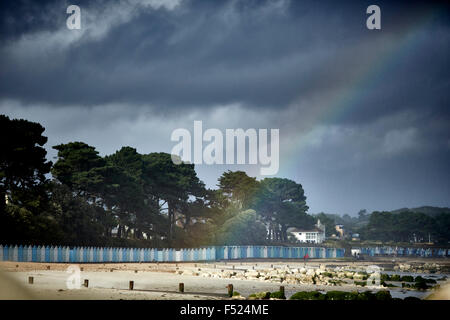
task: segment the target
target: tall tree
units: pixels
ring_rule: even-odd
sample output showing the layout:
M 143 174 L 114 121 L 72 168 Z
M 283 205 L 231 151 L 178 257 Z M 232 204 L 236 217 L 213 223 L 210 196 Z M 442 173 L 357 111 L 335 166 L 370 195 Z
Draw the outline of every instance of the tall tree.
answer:
M 46 175 L 50 169 L 52 163 L 46 160 L 46 151 L 43 147 L 47 141 L 47 137 L 43 136 L 44 129 L 40 124 L 21 119 L 12 119 L 0 114 L 0 132 L 2 137 L 0 144 L 0 240 L 14 240 L 18 238 L 22 242 L 34 239 L 47 230 L 46 225 L 50 227 L 50 222 L 41 214 L 48 204 L 47 181 Z
M 102 177 L 98 169 L 105 166 L 106 162 L 98 153 L 95 149 L 95 147 L 90 146 L 83 142 L 71 142 L 66 144 L 62 144 L 52 147 L 58 151 L 58 159 L 51 171 L 53 176 L 60 182 L 66 185 L 72 190 L 76 191 L 83 195 L 89 196 L 98 193 L 96 190 L 98 184 L 102 182 Z
M 6 201 L 30 208 L 36 208 L 42 205 L 46 201 L 45 188 L 44 188 L 47 181 L 46 174 L 49 173 L 52 163 L 46 160 L 46 150 L 42 147 L 47 141 L 47 137 L 42 135 L 45 129 L 40 124 L 21 119 L 11 119 L 5 115 L 0 115 L 0 131 L 2 138 L 0 144 L 1 151 L 0 156 L 0 210 L 4 211 Z
M 266 241 L 266 229 L 263 223 L 259 220 L 255 210 L 248 209 L 250 210 L 242 211 L 237 213 L 227 220 L 226 220 L 224 224 L 218 228 L 216 235 L 216 243 L 219 245 L 263 245 Z
M 113 217 L 113 210 L 116 204 L 114 201 L 117 196 L 118 188 L 117 180 L 121 172 L 114 167 L 108 166 L 106 160 L 101 157 L 96 149 L 83 142 L 71 142 L 66 144 L 62 144 L 52 147 L 58 151 L 58 158 L 51 171 L 56 181 L 68 187 L 77 197 L 81 197 L 89 204 L 97 207 L 97 209 L 103 216 L 102 220 L 110 222 Z M 111 225 L 105 225 L 102 234 L 107 235 L 111 234 Z
M 334 233 L 336 233 L 336 231 L 335 227 L 336 223 L 332 215 L 328 215 L 322 212 L 323 213 L 319 213 L 316 217 L 325 227 L 326 236 L 330 236 Z
M 219 179 L 219 189 L 229 200 L 231 204 L 235 206 L 239 210 L 245 210 L 249 208 L 253 205 L 254 196 L 258 188 L 259 182 L 253 177 L 249 177 L 245 172 L 241 171 L 237 171 L 233 172 L 229 170 L 223 174 Z
M 59 230 L 62 234 L 59 244 L 70 245 L 90 245 L 103 243 L 108 235 L 103 233 L 105 226 L 111 228 L 117 223 L 112 216 L 104 216 L 102 208 L 86 202 L 84 198 L 73 193 L 68 186 L 58 183 L 52 183 L 51 194 L 51 204 L 49 211 L 55 221 L 58 225 Z
M 366 226 L 361 229 L 362 234 L 365 239 L 388 241 L 397 241 L 401 242 L 418 241 L 427 241 L 429 235 L 434 237 L 439 238 L 438 231 L 439 230 L 436 224 L 436 220 L 431 217 L 419 212 L 402 211 L 404 212 L 393 213 L 391 212 L 373 212 L 370 217 L 369 222 Z
M 258 213 L 262 215 L 265 222 L 269 230 L 269 239 L 274 240 L 287 241 L 287 229 L 290 227 L 311 227 L 314 223 L 314 218 L 306 214 L 308 208 L 306 204 L 306 198 L 302 186 L 294 181 L 288 179 L 276 178 L 265 178 L 260 183 L 260 187 L 255 199 L 255 208 Z
M 193 164 L 184 163 L 178 164 L 173 163 L 171 155 L 166 153 L 152 153 L 143 156 L 144 164 L 144 178 L 147 192 L 152 195 L 153 200 L 159 207 L 161 211 L 166 211 L 168 222 L 168 231 L 167 235 L 169 242 L 173 239 L 174 230 L 177 221 L 183 219 L 186 212 L 186 204 L 193 199 L 204 197 L 206 191 L 203 183 L 198 177 Z
M 145 193 L 152 191 L 145 186 L 146 180 L 143 175 L 144 171 L 144 163 L 143 156 L 136 151 L 136 149 L 129 147 L 122 147 L 119 151 L 105 158 L 109 167 L 117 170 L 114 179 L 109 183 L 116 189 L 109 194 L 113 196 L 111 202 L 115 204 L 117 215 L 120 219 L 119 230 L 119 238 L 124 234 L 128 238 L 128 231 L 132 228 L 134 238 L 142 238 L 144 233 L 148 235 L 155 235 L 154 228 L 161 220 L 157 215 L 159 214 L 158 208 L 152 200 L 152 195 Z

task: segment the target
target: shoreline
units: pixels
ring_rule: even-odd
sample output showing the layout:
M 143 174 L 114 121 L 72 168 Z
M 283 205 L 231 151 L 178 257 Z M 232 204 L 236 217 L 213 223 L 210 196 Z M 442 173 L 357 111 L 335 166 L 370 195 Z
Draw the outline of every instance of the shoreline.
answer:
M 268 268 L 274 270 L 285 268 L 299 268 L 304 267 L 315 270 L 329 268 L 363 269 L 370 265 L 380 265 L 386 271 L 397 264 L 408 263 L 412 265 L 419 263 L 438 263 L 446 268 L 450 267 L 450 261 L 446 259 L 419 258 L 415 259 L 377 257 L 370 260 L 349 261 L 345 259 L 318 259 L 305 262 L 292 260 L 236 261 L 197 263 L 188 262 L 180 263 L 98 263 L 75 264 L 80 270 L 81 289 L 68 289 L 66 282 L 71 274 L 67 272 L 67 268 L 73 264 L 60 263 L 0 262 L 0 269 L 3 275 L 8 278 L 34 299 L 82 299 L 119 300 L 123 299 L 140 300 L 189 300 L 228 299 L 226 285 L 233 284 L 235 291 L 246 297 L 253 293 L 264 291 L 274 292 L 279 290 L 284 285 L 287 298 L 294 293 L 300 291 L 368 291 L 389 290 L 393 297 L 415 296 L 424 299 L 433 298 L 434 290 L 422 291 L 407 290 L 402 288 L 379 288 L 362 287 L 347 283 L 335 286 L 320 284 L 301 283 L 295 284 L 259 279 L 242 279 L 238 277 L 246 272 Z M 232 272 L 238 275 L 225 278 L 212 276 L 208 273 L 222 272 L 227 273 Z M 184 283 L 186 293 L 178 293 L 178 283 Z M 83 287 L 84 279 L 90 280 L 88 288 Z M 129 290 L 129 281 L 134 281 L 134 290 Z M 441 283 L 443 288 L 449 287 L 448 280 Z M 28 277 L 33 277 L 33 284 L 27 284 Z M 422 274 L 426 276 L 433 276 L 445 275 L 440 273 L 435 275 L 431 274 Z

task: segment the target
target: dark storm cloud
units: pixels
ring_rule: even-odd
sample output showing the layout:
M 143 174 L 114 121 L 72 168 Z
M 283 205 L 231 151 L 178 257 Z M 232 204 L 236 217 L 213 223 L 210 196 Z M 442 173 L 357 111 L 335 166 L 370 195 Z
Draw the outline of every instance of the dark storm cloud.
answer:
M 437 6 L 422 11 L 422 4 L 387 5 L 383 3 L 383 31 L 370 33 L 365 27 L 365 4 L 350 2 L 330 3 L 275 1 L 183 1 L 173 10 L 140 8 L 129 13 L 129 19 L 122 19 L 120 11 L 124 8 L 114 2 L 81 2 L 82 14 L 89 13 L 99 17 L 83 24 L 88 30 L 79 38 L 69 41 L 75 31 L 65 30 L 64 6 L 46 4 L 38 12 L 36 3 L 29 10 L 32 16 L 22 28 L 5 28 L 13 33 L 3 50 L 0 65 L 3 77 L 9 80 L 0 84 L 0 95 L 5 98 L 57 105 L 91 105 L 119 102 L 158 105 L 168 110 L 177 110 L 181 108 L 206 107 L 217 104 L 240 103 L 253 108 L 284 108 L 301 100 L 306 100 L 332 90 L 339 91 L 347 86 L 354 72 L 363 69 L 378 68 L 377 60 L 397 53 L 385 52 L 385 47 L 393 46 L 407 37 L 417 37 L 417 46 L 393 63 L 392 69 L 359 89 L 366 92 L 365 99 L 347 102 L 360 104 L 359 112 L 343 121 L 357 121 L 366 120 L 400 108 L 422 108 L 425 102 L 445 112 L 445 101 L 435 101 L 446 97 L 449 42 L 449 24 L 441 17 L 448 12 Z M 424 30 L 439 30 L 433 34 L 411 35 L 416 24 L 421 22 L 428 15 L 432 15 Z M 52 31 L 59 34 L 59 38 L 49 43 L 32 41 Z M 20 6 L 14 11 L 8 10 L 2 15 L 13 16 L 11 25 L 17 26 Z M 112 19 L 104 21 L 105 8 L 109 7 Z M 445 83 L 438 87 L 428 79 L 442 79 Z M 98 29 L 106 29 L 101 35 L 92 37 Z M 28 45 L 24 35 L 30 38 Z M 49 18 L 58 16 L 54 22 Z M 408 14 L 401 13 L 407 8 Z
M 33 1 L 19 0 L 17 1 L 4 1 L 0 2 L 0 39 L 3 41 L 13 40 L 23 35 L 40 31 L 46 30 L 48 31 L 55 30 L 64 19 L 63 15 L 53 14 L 59 11 L 54 8 L 59 4 L 54 1 Z M 64 14 L 65 10 L 64 3 L 60 1 L 60 12 Z
M 68 1 L 68 0 L 16 0 L 12 1 L 0 1 L 0 40 L 5 41 L 13 40 L 25 35 L 45 31 L 51 32 L 60 28 L 65 22 L 67 17 L 66 12 L 67 7 L 72 4 L 78 5 L 84 8 L 90 8 L 94 6 L 105 6 L 105 0 L 98 0 L 94 2 L 87 0 Z
M 375 210 L 424 205 L 449 206 L 450 156 L 449 104 L 450 86 L 450 8 L 446 4 L 411 1 L 376 1 L 382 11 L 382 31 L 368 31 L 365 25 L 366 9 L 373 1 L 262 1 L 125 0 L 121 1 L 0 1 L 0 112 L 42 123 L 47 128 L 49 156 L 55 156 L 51 145 L 81 140 L 97 147 L 102 155 L 112 153 L 124 145 L 131 145 L 143 153 L 171 150 L 170 132 L 179 127 L 192 129 L 193 120 L 203 120 L 205 128 L 280 128 L 280 176 L 296 180 L 304 186 L 312 212 L 327 211 L 352 214 L 363 208 Z M 197 166 L 196 170 L 209 187 L 215 187 L 218 177 L 225 169 L 244 170 L 253 175 L 247 167 Z M 82 11 L 82 31 L 67 31 L 65 10 L 69 4 L 79 4 Z

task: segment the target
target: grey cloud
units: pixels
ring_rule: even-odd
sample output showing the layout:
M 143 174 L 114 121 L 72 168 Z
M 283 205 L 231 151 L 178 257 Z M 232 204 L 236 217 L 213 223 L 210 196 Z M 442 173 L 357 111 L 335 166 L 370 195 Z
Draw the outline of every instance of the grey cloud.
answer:
M 134 146 L 142 153 L 171 150 L 170 133 L 177 128 L 191 129 L 194 120 L 202 120 L 206 128 L 280 128 L 280 175 L 303 183 L 312 212 L 323 211 L 355 213 L 362 208 L 376 210 L 428 204 L 448 206 L 450 149 L 449 74 L 449 6 L 416 1 L 405 3 L 378 2 L 382 9 L 382 31 L 373 33 L 365 28 L 365 2 L 329 1 L 203 1 L 183 0 L 162 8 L 160 0 L 141 1 L 131 8 L 128 2 L 77 2 L 87 15 L 81 32 L 65 29 L 65 2 L 1 2 L 0 10 L 0 111 L 14 117 L 21 117 L 40 122 L 47 128 L 49 156 L 54 156 L 52 145 L 79 139 L 97 147 L 102 154 L 110 154 L 124 145 Z M 198 174 L 211 187 L 215 186 L 218 176 L 226 169 L 242 169 L 255 176 L 258 171 L 254 167 L 197 166 Z
M 89 105 L 117 103 L 158 105 L 166 110 L 208 108 L 213 104 L 241 103 L 253 108 L 285 108 L 300 101 L 307 101 L 330 91 L 335 91 L 344 96 L 346 90 L 358 90 L 360 99 L 350 97 L 346 103 L 359 105 L 353 116 L 342 121 L 365 121 L 396 109 L 413 108 L 425 101 L 438 105 L 442 112 L 447 112 L 442 101 L 438 101 L 448 90 L 448 83 L 438 87 L 428 83 L 427 78 L 446 78 L 442 71 L 449 67 L 447 56 L 449 40 L 448 25 L 436 18 L 431 18 L 431 26 L 442 28 L 440 35 L 414 34 L 414 25 L 410 23 L 409 28 L 398 28 L 393 22 L 380 34 L 370 34 L 365 30 L 360 10 L 364 7 L 343 3 L 342 8 L 330 10 L 330 4 L 314 5 L 283 1 L 248 2 L 234 1 L 215 4 L 199 1 L 185 1 L 170 10 L 136 10 L 120 15 L 124 5 L 109 5 L 99 17 L 115 13 L 108 21 L 86 26 L 89 31 L 78 37 L 64 27 L 55 30 L 54 42 L 42 41 L 49 33 L 36 32 L 10 43 L 1 49 L 1 70 L 8 81 L 0 84 L 0 96 L 25 102 L 38 102 L 56 105 Z M 413 49 L 403 53 L 394 47 L 408 37 L 415 37 Z M 384 68 L 386 73 L 377 76 L 374 70 Z M 97 32 L 102 33 L 101 37 L 91 36 Z M 60 46 L 65 41 L 70 41 L 67 46 Z M 437 46 L 442 50 L 428 50 Z M 94 8 L 93 13 L 102 12 Z

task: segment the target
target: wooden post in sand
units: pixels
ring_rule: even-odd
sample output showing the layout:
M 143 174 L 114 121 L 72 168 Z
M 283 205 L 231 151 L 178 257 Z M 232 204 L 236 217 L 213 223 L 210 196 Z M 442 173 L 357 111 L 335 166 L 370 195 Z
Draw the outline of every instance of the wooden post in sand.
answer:
M 228 284 L 227 288 L 228 290 L 228 296 L 231 297 L 233 296 L 233 284 Z
M 180 293 L 184 293 L 184 283 L 179 283 L 179 291 Z
M 129 281 L 129 290 L 133 290 L 134 286 L 134 281 Z
M 89 280 L 87 279 L 85 279 L 84 282 L 84 287 L 88 288 L 89 284 Z
M 285 287 L 284 286 L 280 286 L 280 292 L 282 295 L 283 297 L 285 294 Z
M 29 284 L 33 284 L 34 283 L 34 279 L 31 275 L 29 278 L 28 276 L 28 282 Z

